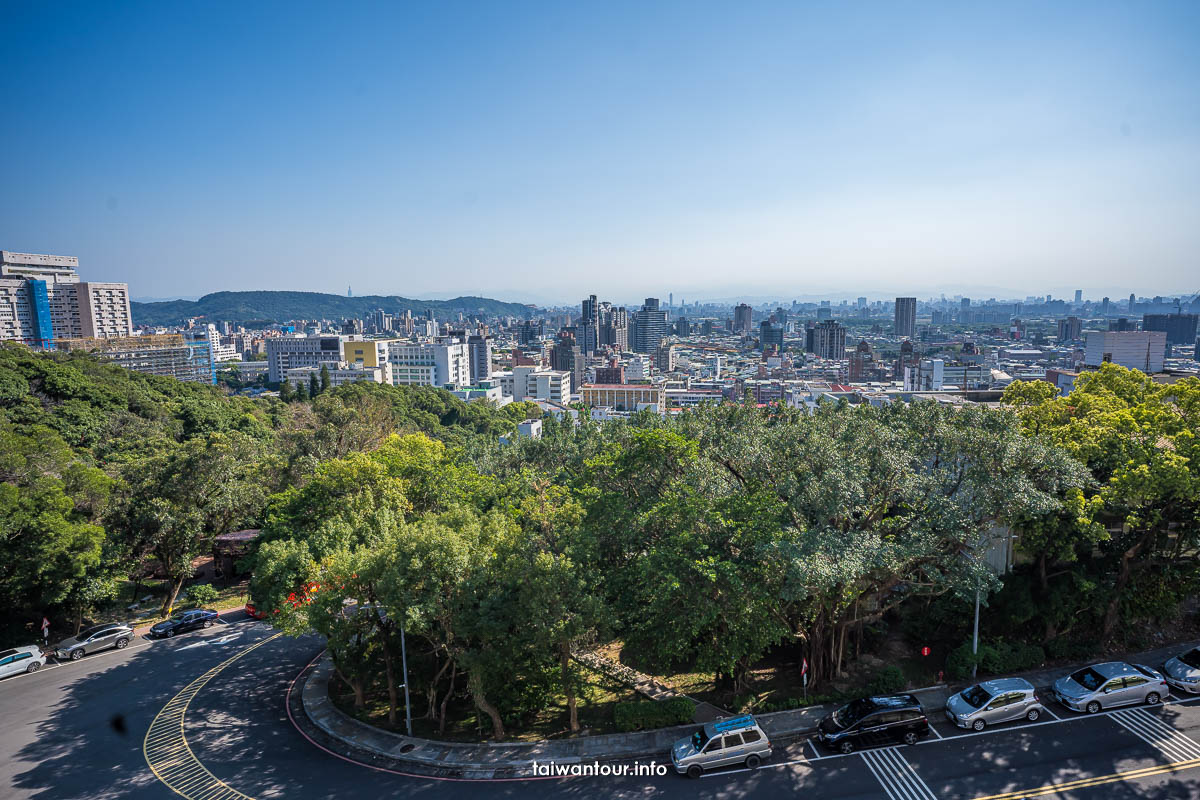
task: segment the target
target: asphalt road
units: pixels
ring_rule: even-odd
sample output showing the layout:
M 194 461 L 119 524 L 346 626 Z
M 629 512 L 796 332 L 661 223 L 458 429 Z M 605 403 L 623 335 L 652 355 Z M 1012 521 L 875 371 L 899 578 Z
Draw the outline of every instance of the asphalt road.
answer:
M 123 651 L 111 651 L 0 682 L 0 798 L 177 798 L 149 769 L 144 751 L 146 734 L 157 714 L 200 676 L 259 642 L 191 695 L 184 718 L 185 747 L 222 788 L 221 797 L 270 798 L 535 798 L 614 797 L 710 798 L 771 797 L 803 793 L 810 797 L 883 800 L 1016 800 L 1027 797 L 1164 799 L 1200 798 L 1200 700 L 1080 717 L 1052 705 L 1053 718 L 993 728 L 980 734 L 960 732 L 944 721 L 934 723 L 939 735 L 914 746 L 840 756 L 820 756 L 804 743 L 776 753 L 760 770 L 715 773 L 695 782 L 672 774 L 660 777 L 595 777 L 482 783 L 406 777 L 350 763 L 320 750 L 302 737 L 288 718 L 283 697 L 294 678 L 322 647 L 318 639 L 273 638 L 268 626 L 236 614 L 226 624 L 155 643 L 140 639 Z M 191 800 L 217 796 L 184 789 Z

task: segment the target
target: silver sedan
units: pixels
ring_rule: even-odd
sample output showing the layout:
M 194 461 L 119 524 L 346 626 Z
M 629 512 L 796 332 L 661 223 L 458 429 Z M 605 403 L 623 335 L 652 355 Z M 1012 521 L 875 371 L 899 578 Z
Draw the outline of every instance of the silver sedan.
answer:
M 1163 675 L 1150 667 L 1122 662 L 1108 662 L 1085 667 L 1054 682 L 1054 695 L 1067 709 L 1094 714 L 1103 709 L 1140 703 L 1155 705 L 1169 694 L 1169 687 Z
M 1003 678 L 984 682 L 973 686 L 948 699 L 945 711 L 947 718 L 957 726 L 982 731 L 988 725 L 1022 719 L 1037 721 L 1045 709 L 1035 695 L 1035 688 L 1029 681 L 1019 678 Z
M 1170 659 L 1164 664 L 1163 669 L 1166 679 L 1171 686 L 1192 694 L 1200 693 L 1200 646 Z

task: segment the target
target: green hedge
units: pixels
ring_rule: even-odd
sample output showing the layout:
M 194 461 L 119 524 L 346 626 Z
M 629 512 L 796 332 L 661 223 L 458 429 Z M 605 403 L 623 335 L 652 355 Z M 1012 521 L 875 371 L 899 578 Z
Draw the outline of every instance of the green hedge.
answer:
M 695 703 L 686 697 L 678 697 L 659 701 L 652 700 L 617 703 L 614 708 L 614 721 L 618 730 L 624 732 L 682 725 L 692 721 L 695 711 Z
M 971 642 L 965 642 L 948 655 L 946 664 L 949 677 L 958 680 L 965 680 L 971 676 L 972 666 L 977 664 L 981 672 L 989 674 L 998 674 L 1029 669 L 1040 665 L 1047 659 L 1044 650 L 1038 645 L 1006 642 L 1002 640 L 991 642 L 980 642 L 977 654 L 973 654 Z

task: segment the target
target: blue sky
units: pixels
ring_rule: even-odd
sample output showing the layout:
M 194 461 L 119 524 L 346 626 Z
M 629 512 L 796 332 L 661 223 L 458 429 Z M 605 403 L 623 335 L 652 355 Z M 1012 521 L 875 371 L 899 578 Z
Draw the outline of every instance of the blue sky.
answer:
M 77 255 L 87 278 L 128 281 L 135 296 L 195 295 L 217 290 L 270 288 L 421 296 L 476 293 L 515 299 L 572 300 L 591 292 L 623 299 L 674 291 L 676 297 L 956 291 L 983 286 L 1028 294 L 1083 288 L 1088 295 L 1200 290 L 1200 3 L 622 3 L 0 2 L 6 57 L 0 80 L 5 120 L 0 129 L 0 248 Z

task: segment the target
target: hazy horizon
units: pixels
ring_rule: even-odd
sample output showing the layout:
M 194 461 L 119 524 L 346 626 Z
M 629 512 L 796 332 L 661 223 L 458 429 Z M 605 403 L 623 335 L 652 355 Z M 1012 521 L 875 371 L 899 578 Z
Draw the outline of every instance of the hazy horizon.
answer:
M 0 249 L 78 256 L 86 278 L 128 282 L 133 296 L 166 297 L 260 288 L 416 297 L 478 295 L 542 304 L 568 304 L 592 293 L 624 303 L 629 296 L 685 299 L 852 294 L 920 297 L 1008 286 L 1012 297 L 1083 290 L 1086 297 L 1194 293 L 1200 272 L 1200 4 L 1019 3 L 967 8 L 959 4 L 801 6 L 784 3 L 435 4 L 185 3 L 5 3 L 0 8 L 9 59 L 0 77 L 8 122 L 0 131 L 7 190 L 0 194 Z

